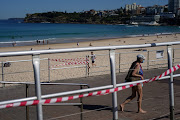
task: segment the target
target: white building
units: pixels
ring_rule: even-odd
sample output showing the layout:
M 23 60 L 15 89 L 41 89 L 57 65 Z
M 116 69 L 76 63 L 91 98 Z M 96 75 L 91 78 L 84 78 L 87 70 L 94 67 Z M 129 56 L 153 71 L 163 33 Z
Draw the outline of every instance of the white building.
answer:
M 125 5 L 125 9 L 126 11 L 130 11 L 137 10 L 138 7 L 141 7 L 141 5 L 136 5 L 136 3 L 131 4 L 133 5 L 127 5 L 129 4 Z
M 158 23 L 160 20 L 160 15 L 151 15 L 147 16 L 135 16 L 131 17 L 130 22 L 130 24 L 139 25 L 137 24 L 142 25 L 160 25 Z
M 147 7 L 146 10 L 146 14 L 149 15 L 153 15 L 160 14 L 164 12 L 164 7 L 166 6 L 161 6 L 155 5 L 153 6 Z

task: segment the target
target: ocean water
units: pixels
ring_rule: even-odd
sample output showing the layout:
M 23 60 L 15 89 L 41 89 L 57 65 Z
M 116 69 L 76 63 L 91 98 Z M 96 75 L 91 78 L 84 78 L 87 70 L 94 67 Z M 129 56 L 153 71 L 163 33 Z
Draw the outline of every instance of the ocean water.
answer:
M 84 41 L 96 40 L 113 38 L 126 37 L 130 37 L 148 35 L 161 34 L 165 34 L 180 33 L 180 27 L 178 26 L 144 26 L 122 25 L 108 25 L 86 24 L 62 24 L 40 23 L 23 23 L 22 21 L 8 20 L 0 20 L 0 47 L 11 46 L 12 46 L 12 43 L 16 43 L 17 46 L 26 45 L 32 45 L 37 44 L 37 40 L 41 41 L 38 44 L 43 44 L 43 39 L 46 45 L 48 40 L 48 44 L 59 43 L 79 42 Z

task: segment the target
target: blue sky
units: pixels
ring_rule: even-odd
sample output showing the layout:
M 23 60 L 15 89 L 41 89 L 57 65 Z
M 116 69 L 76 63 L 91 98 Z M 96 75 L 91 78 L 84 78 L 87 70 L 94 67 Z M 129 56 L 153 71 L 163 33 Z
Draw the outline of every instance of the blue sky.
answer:
M 4 19 L 18 17 L 25 17 L 26 14 L 29 13 L 43 12 L 52 11 L 62 11 L 73 12 L 75 11 L 80 12 L 84 10 L 88 10 L 93 9 L 97 10 L 116 9 L 122 7 L 124 8 L 125 4 L 130 4 L 135 3 L 139 5 L 141 5 L 145 7 L 147 6 L 151 6 L 156 4 L 160 5 L 164 5 L 168 4 L 168 0 L 1 0 L 0 5 L 0 19 Z

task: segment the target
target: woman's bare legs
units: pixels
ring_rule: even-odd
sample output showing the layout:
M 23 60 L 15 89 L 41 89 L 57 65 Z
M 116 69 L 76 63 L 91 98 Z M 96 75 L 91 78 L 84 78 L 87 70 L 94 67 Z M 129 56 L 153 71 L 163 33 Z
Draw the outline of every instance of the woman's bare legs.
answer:
M 137 101 L 138 105 L 138 113 L 146 113 L 146 111 L 142 110 L 141 106 L 142 104 L 142 99 L 143 95 L 142 88 L 142 84 L 138 84 L 140 85 L 137 85 L 137 91 L 138 97 Z
M 138 86 L 134 86 L 133 88 L 132 86 L 132 95 L 127 98 L 121 105 L 120 103 L 120 110 L 123 111 L 124 111 L 124 108 L 125 104 L 126 104 L 136 97 L 136 87 Z

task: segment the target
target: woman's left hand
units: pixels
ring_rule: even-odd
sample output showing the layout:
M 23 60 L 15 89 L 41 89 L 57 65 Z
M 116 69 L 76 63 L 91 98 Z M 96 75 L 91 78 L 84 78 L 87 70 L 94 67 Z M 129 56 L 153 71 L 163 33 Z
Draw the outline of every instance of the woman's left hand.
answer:
M 141 80 L 144 80 L 144 78 L 145 77 L 141 76 Z

